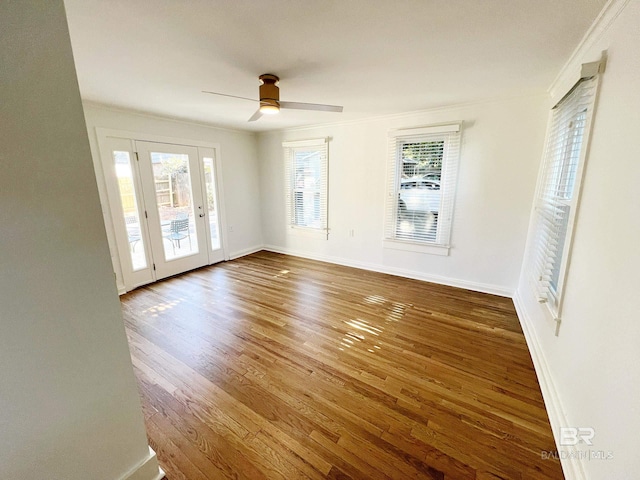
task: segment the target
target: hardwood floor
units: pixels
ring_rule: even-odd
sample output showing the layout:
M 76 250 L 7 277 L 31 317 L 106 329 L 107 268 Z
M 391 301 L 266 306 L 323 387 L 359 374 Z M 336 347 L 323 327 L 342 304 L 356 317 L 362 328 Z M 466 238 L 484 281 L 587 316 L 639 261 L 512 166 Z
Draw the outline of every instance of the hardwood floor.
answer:
M 556 450 L 532 363 L 510 299 L 266 252 L 259 253 L 213 266 L 135 290 L 121 298 L 133 362 L 141 395 L 149 439 L 169 480 L 234 478 L 249 479 L 387 479 L 563 479 L 558 460 L 543 460 L 540 452 Z

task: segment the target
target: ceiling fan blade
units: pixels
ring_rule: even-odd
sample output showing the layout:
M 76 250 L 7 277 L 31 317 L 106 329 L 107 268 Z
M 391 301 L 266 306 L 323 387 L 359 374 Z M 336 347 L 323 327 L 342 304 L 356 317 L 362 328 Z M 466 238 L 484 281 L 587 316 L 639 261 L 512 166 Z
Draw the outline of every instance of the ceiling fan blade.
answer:
M 202 93 L 212 94 L 215 95 L 228 97 L 242 99 L 257 102 L 255 101 L 259 101 L 260 100 L 245 97 L 232 95 L 221 93 L 209 91 L 202 91 Z
M 311 110 L 333 112 L 339 112 L 339 113 L 343 111 L 343 107 L 339 106 L 319 104 L 304 103 L 298 102 L 292 102 L 280 101 L 280 108 L 292 109 Z
M 262 117 L 262 113 L 259 108 L 250 118 L 248 121 L 249 122 L 255 121 Z

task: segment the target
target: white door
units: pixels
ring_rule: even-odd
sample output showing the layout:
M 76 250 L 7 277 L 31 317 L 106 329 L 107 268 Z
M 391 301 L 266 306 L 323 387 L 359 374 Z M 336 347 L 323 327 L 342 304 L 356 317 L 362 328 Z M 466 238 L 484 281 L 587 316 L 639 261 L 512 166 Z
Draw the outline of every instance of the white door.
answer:
M 136 148 L 138 155 L 149 235 L 156 278 L 160 279 L 209 264 L 206 220 L 208 216 L 207 206 L 202 186 L 199 155 L 196 147 L 136 141 Z
M 114 231 L 114 239 L 117 245 L 124 288 L 128 291 L 153 281 L 226 259 L 223 229 L 224 212 L 221 203 L 221 183 L 217 175 L 220 167 L 216 148 L 141 141 L 107 135 L 100 137 L 103 165 Z

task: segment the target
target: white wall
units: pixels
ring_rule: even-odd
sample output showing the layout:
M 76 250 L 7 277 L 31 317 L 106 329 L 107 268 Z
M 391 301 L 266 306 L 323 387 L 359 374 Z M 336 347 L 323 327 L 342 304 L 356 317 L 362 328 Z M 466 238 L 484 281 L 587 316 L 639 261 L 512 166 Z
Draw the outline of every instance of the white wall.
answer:
M 591 149 L 587 162 L 567 282 L 561 328 L 558 337 L 554 337 L 554 325 L 546 309 L 534 301 L 524 268 L 516 299 L 534 351 L 538 350 L 537 366 L 543 382 L 550 382 L 544 395 L 549 409 L 558 413 L 550 418 L 556 430 L 561 426 L 595 428 L 594 446 L 564 447 L 565 451 L 600 450 L 613 453 L 613 460 L 583 460 L 578 466 L 565 461 L 565 466 L 572 471 L 566 478 L 586 478 L 597 480 L 638 478 L 640 470 L 640 298 L 640 254 L 638 250 L 640 235 L 640 144 L 636 141 L 640 130 L 640 1 L 632 0 L 606 31 L 602 32 L 622 2 L 615 2 L 562 75 L 554 92 L 555 99 L 562 96 L 568 85 L 577 80 L 579 64 L 599 60 L 602 50 L 608 49 L 609 61 L 602 82 L 592 133 Z
M 113 228 L 107 198 L 96 133 L 96 127 L 108 128 L 142 134 L 146 134 L 176 138 L 184 140 L 193 140 L 219 144 L 222 164 L 222 176 L 227 224 L 230 230 L 226 232 L 228 249 L 227 254 L 233 258 L 262 247 L 261 214 L 259 202 L 258 156 L 256 150 L 256 138 L 254 133 L 217 128 L 210 126 L 148 115 L 91 104 L 84 104 L 85 115 L 103 209 L 115 271 L 121 286 L 121 279 L 118 252 L 113 234 Z
M 529 213 L 544 136 L 546 117 L 544 97 L 529 97 L 435 110 L 360 122 L 259 134 L 260 171 L 264 240 L 270 249 L 378 270 L 511 296 L 516 288 L 525 244 Z M 383 248 L 385 187 L 389 130 L 450 122 L 463 120 L 461 159 L 452 234 L 450 255 L 445 257 Z M 285 209 L 282 141 L 320 137 L 329 136 L 329 241 L 287 234 Z M 355 231 L 354 237 L 348 236 L 351 229 Z
M 119 480 L 146 460 L 145 476 L 138 471 L 138 480 L 150 480 L 159 474 L 155 456 L 150 456 L 110 261 L 62 1 L 0 1 L 0 252 L 0 478 L 20 480 L 44 479 L 87 480 Z

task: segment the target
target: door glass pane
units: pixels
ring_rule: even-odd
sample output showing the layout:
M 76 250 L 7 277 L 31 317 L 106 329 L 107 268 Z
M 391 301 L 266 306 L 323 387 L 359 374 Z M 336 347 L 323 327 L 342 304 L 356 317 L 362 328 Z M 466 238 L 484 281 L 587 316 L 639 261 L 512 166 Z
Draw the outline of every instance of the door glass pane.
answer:
M 198 244 L 195 226 L 191 179 L 189 169 L 189 155 L 183 154 L 150 152 L 154 178 L 154 183 L 165 256 L 166 261 L 198 253 Z
M 217 202 L 215 171 L 213 158 L 205 157 L 203 158 L 205 177 L 206 192 L 207 198 L 208 214 L 211 236 L 211 250 L 217 250 L 221 248 L 219 230 L 219 224 Z
M 141 226 L 138 211 L 136 195 L 133 179 L 132 168 L 129 152 L 125 151 L 113 151 L 116 173 L 128 239 L 133 270 L 135 271 L 143 269 L 147 267 L 145 252 L 145 246 L 141 234 Z

